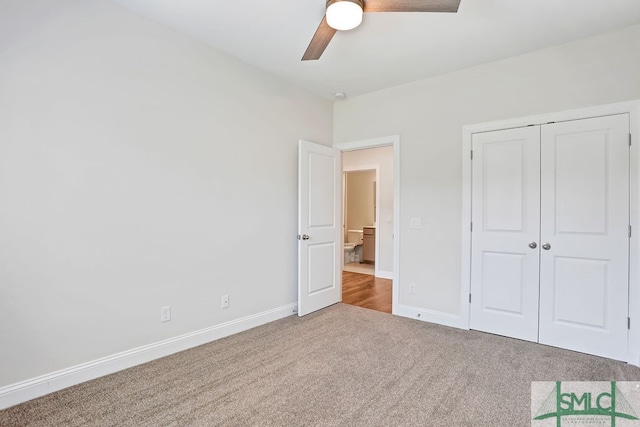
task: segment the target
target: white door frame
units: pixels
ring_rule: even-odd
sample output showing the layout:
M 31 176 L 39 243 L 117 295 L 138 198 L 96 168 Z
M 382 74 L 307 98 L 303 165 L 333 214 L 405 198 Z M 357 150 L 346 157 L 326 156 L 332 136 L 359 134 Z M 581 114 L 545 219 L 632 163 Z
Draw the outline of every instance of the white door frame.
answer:
M 375 213 L 376 222 L 374 255 L 375 259 L 374 268 L 374 274 L 376 277 L 380 277 L 379 262 L 379 228 L 377 225 L 380 221 L 380 168 L 379 164 L 364 164 L 351 167 L 345 167 L 343 164 L 343 185 L 346 182 L 344 178 L 347 172 L 365 171 L 375 171 L 376 181 L 375 196 L 376 200 Z M 347 213 L 346 200 L 345 196 L 348 197 L 346 190 L 343 186 L 343 212 Z M 344 233 L 347 233 L 346 226 L 347 218 L 343 214 L 343 242 L 344 240 Z
M 399 249 L 400 247 L 400 135 L 389 136 L 371 139 L 346 142 L 333 144 L 333 147 L 343 152 L 387 146 L 393 146 L 393 181 L 394 179 L 393 196 L 393 267 L 392 290 L 392 314 L 397 315 L 399 307 L 399 287 L 400 255 Z M 378 230 L 376 227 L 376 261 L 379 257 L 379 245 Z M 377 211 L 377 222 L 380 223 L 379 211 Z M 375 268 L 376 274 L 378 271 L 378 263 L 376 262 Z M 380 184 L 378 179 L 377 191 L 379 191 Z
M 627 362 L 640 367 L 640 258 L 640 223 L 639 219 L 640 205 L 640 187 L 639 183 L 640 153 L 637 147 L 640 142 L 640 100 L 632 101 L 531 116 L 463 126 L 462 133 L 462 219 L 460 303 L 461 323 L 469 330 L 469 312 L 470 308 L 469 297 L 471 281 L 471 211 L 472 197 L 471 188 L 472 166 L 471 157 L 472 137 L 473 133 L 487 132 L 525 126 L 546 124 L 550 122 L 577 120 L 616 114 L 628 113 L 630 117 L 630 133 L 634 137 L 630 152 L 630 221 L 633 232 L 630 242 L 629 285 L 629 316 L 631 320 L 628 343 Z

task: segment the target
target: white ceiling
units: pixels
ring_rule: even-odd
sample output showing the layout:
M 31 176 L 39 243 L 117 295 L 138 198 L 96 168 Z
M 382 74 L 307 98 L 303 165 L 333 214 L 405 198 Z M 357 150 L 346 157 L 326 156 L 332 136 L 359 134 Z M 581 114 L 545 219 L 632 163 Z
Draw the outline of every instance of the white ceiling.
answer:
M 324 14 L 326 0 L 113 0 L 140 14 L 177 30 L 255 66 L 329 98 L 337 91 L 352 96 L 564 43 L 640 23 L 640 0 L 462 0 L 458 14 L 428 13 L 369 13 L 364 16 L 363 24 L 355 30 L 337 33 L 319 61 L 299 61 Z

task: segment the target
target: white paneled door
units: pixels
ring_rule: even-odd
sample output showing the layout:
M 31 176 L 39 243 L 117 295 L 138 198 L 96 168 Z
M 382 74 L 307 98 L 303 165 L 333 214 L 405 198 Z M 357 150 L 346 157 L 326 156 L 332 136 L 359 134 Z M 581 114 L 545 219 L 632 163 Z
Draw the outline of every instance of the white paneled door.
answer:
M 542 127 L 541 150 L 541 209 L 543 213 L 541 225 L 540 313 L 539 342 L 542 343 L 620 360 L 626 359 L 627 346 L 629 232 L 629 119 L 626 114 L 546 125 Z
M 477 134 L 473 135 L 472 236 L 472 262 L 470 327 L 475 329 L 621 360 L 626 359 L 627 344 L 629 228 L 629 116 L 625 114 Z
M 540 156 L 539 145 L 540 127 L 527 127 L 473 135 L 472 269 L 472 281 L 471 328 L 531 341 L 538 341 L 539 252 L 537 245 L 539 240 Z
M 341 242 L 342 184 L 341 152 L 333 148 L 301 140 L 299 144 L 298 210 L 298 315 L 302 316 L 341 301 L 341 264 L 343 252 L 343 246 Z

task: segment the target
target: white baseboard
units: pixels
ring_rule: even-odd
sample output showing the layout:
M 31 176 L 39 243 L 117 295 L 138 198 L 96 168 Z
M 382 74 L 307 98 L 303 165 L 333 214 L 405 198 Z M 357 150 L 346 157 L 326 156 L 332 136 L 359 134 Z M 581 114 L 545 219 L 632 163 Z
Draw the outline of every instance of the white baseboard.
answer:
M 0 410 L 68 387 L 163 357 L 250 329 L 291 315 L 297 311 L 297 304 L 294 303 L 210 327 L 165 340 L 129 350 L 24 381 L 0 388 Z
M 376 274 L 376 277 L 386 279 L 393 279 L 393 272 L 388 271 L 378 270 Z
M 398 307 L 398 311 L 397 315 L 414 319 L 462 329 L 468 329 L 464 323 L 462 318 L 458 315 L 431 310 L 401 304 Z

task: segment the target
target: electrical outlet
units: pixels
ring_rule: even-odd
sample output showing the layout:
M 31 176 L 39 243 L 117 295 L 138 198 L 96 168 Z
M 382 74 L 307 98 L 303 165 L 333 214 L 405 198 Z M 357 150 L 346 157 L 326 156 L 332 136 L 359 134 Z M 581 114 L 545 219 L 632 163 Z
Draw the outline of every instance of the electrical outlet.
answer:
M 416 292 L 416 290 L 415 283 L 410 283 L 409 289 L 409 293 L 411 294 L 415 294 Z
M 161 314 L 160 321 L 163 322 L 167 322 L 171 320 L 171 308 L 170 306 L 166 306 L 161 308 Z
M 410 221 L 410 228 L 415 229 L 421 229 L 421 219 L 419 218 L 411 218 Z
M 227 295 L 223 295 L 221 299 L 221 306 L 223 309 L 229 307 L 229 296 Z

